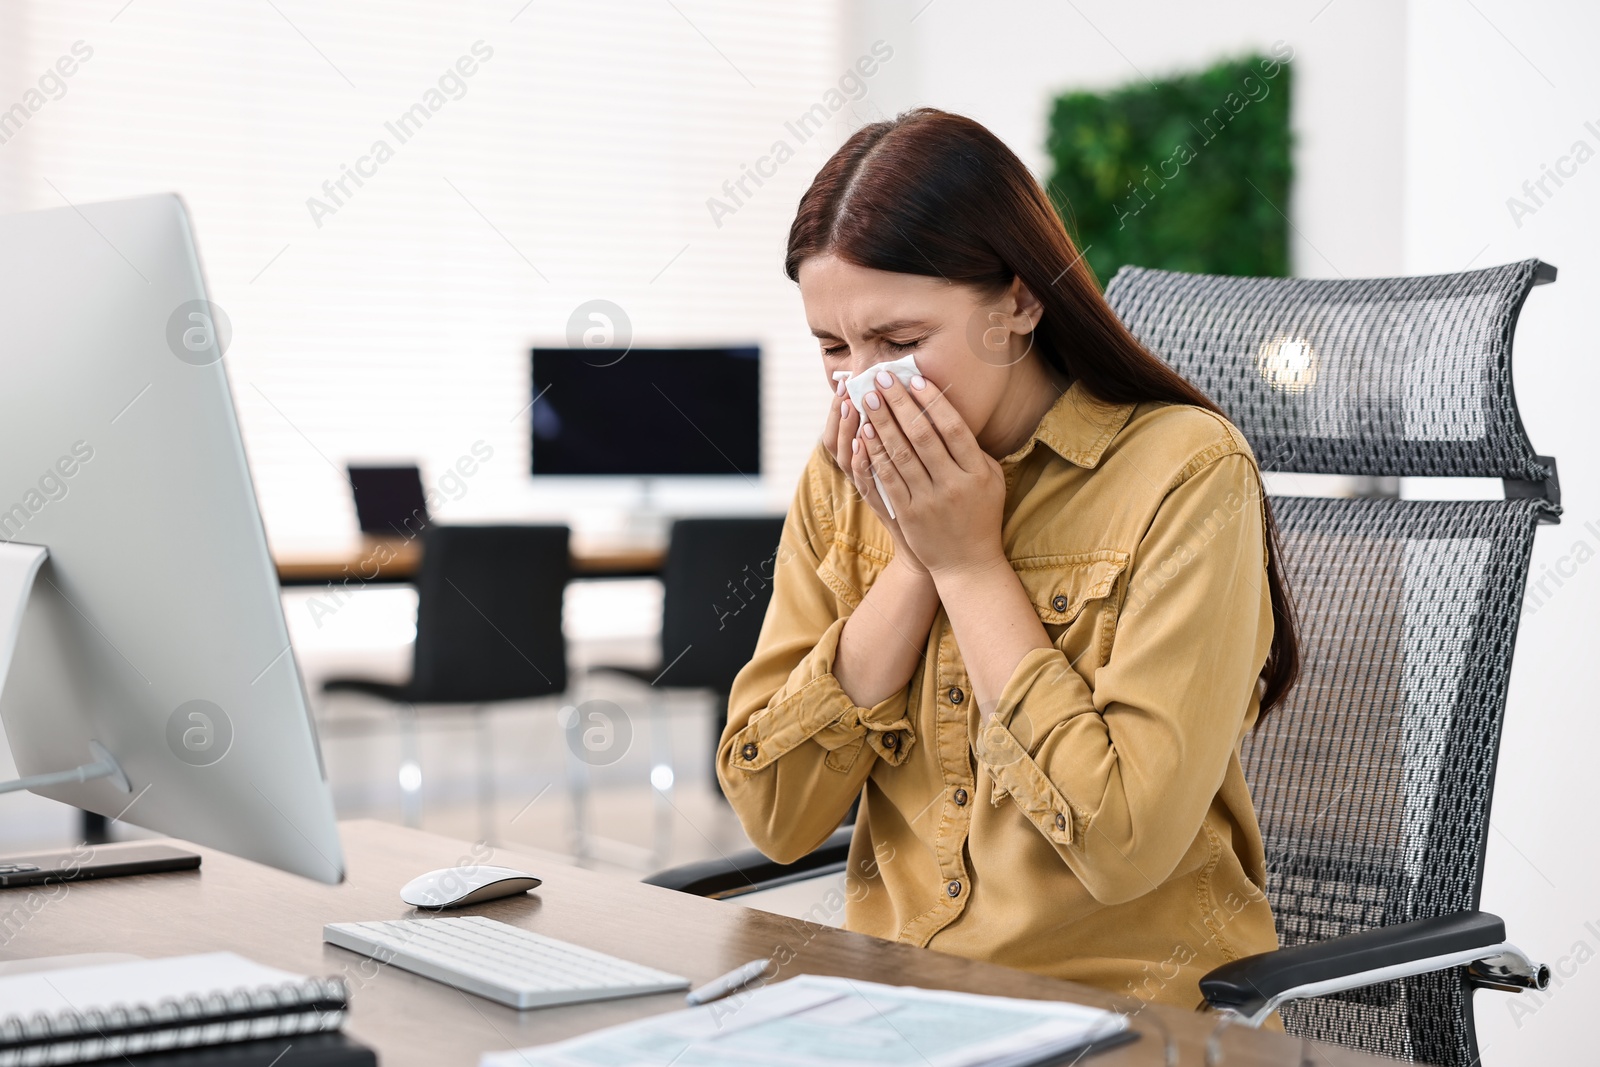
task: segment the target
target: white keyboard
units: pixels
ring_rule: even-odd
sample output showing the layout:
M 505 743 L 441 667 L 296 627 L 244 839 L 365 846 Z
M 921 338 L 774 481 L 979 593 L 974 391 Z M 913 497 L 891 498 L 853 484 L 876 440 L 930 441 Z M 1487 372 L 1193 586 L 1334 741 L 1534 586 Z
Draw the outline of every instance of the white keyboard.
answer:
M 323 940 L 462 990 L 520 1009 L 657 993 L 688 988 L 689 980 L 480 916 L 455 917 L 329 924 L 324 927 Z

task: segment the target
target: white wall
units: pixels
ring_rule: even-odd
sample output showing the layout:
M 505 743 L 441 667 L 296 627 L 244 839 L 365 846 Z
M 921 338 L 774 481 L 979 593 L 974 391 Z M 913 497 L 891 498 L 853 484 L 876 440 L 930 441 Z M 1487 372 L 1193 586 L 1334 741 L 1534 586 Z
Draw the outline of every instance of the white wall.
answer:
M 1594 794 L 1600 661 L 1594 645 L 1600 634 L 1600 507 L 1595 402 L 1600 385 L 1592 320 L 1600 268 L 1600 81 L 1592 50 L 1600 35 L 1600 8 L 1574 0 L 1530 7 L 1501 0 L 1410 0 L 1406 89 L 1405 269 L 1409 273 L 1449 271 L 1536 256 L 1559 267 L 1558 282 L 1534 290 L 1522 312 L 1516 340 L 1516 383 L 1522 418 L 1537 449 L 1559 460 L 1565 514 L 1559 526 L 1540 528 L 1518 643 L 1496 789 L 1483 907 L 1504 917 L 1512 940 L 1556 969 L 1560 986 L 1542 998 L 1479 994 L 1478 1019 L 1485 1064 L 1594 1062 L 1594 1010 L 1600 1002 L 1600 937 L 1600 860 Z M 1561 163 L 1572 175 L 1546 185 L 1536 204 L 1522 189 L 1570 154 L 1580 140 L 1593 159 Z M 1514 196 L 1535 209 L 1515 219 L 1506 201 Z
M 0 4 L 0 113 L 32 94 L 15 137 L 0 131 L 0 212 L 179 190 L 188 203 L 211 293 L 234 327 L 226 361 L 269 537 L 279 550 L 356 539 L 345 461 L 415 459 L 443 498 L 445 521 L 560 515 L 582 536 L 636 490 L 619 478 L 561 486 L 530 482 L 529 346 L 566 343 L 570 319 L 592 299 L 623 307 L 637 347 L 756 342 L 764 347 L 764 438 L 774 475 L 759 485 L 736 474 L 660 486 L 664 506 L 689 511 L 782 509 L 823 421 L 827 396 L 794 285 L 782 273 L 783 243 L 800 191 L 847 131 L 837 0 L 802 0 L 768 10 L 732 0 L 640 0 L 522 5 L 490 0 L 370 0 L 229 4 L 190 0 L 108 6 L 101 0 L 11 0 Z M 494 453 L 465 485 L 448 471 L 480 442 Z M 75 47 L 83 57 L 68 80 L 39 92 L 33 86 Z M 785 125 L 820 103 L 825 119 L 802 138 Z M 662 367 L 662 393 L 693 387 Z M 713 196 L 735 204 L 720 216 L 707 205 Z M 395 125 L 411 113 L 409 136 Z

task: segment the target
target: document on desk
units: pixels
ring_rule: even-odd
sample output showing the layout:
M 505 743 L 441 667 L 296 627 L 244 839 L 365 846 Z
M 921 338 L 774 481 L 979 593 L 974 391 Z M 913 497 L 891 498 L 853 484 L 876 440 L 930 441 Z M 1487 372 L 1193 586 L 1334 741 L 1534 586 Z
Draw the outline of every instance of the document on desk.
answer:
M 708 1004 L 639 1020 L 554 1044 L 484 1054 L 478 1067 L 787 1067 L 825 1062 L 830 1067 L 1026 1067 L 1098 1042 L 1127 1036 L 1128 1020 L 1116 1013 L 1076 1004 L 927 990 L 833 977 L 800 976 Z

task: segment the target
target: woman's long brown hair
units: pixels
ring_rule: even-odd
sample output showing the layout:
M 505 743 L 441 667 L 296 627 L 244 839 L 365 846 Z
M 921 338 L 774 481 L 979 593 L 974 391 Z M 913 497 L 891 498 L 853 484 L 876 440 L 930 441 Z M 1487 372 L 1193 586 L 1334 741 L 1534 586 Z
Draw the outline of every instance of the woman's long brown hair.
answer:
M 1210 398 L 1145 348 L 1118 318 L 1043 189 L 1014 153 L 977 121 L 933 108 L 917 108 L 858 129 L 827 162 L 801 199 L 788 239 L 784 271 L 795 282 L 804 259 L 826 252 L 869 269 L 940 277 L 988 292 L 999 291 L 1019 276 L 1045 309 L 1035 331 L 1035 348 L 1067 380 L 1081 380 L 1088 392 L 1110 403 L 1157 401 L 1194 405 L 1227 417 Z M 1257 725 L 1283 700 L 1299 673 L 1298 629 L 1282 570 L 1278 528 L 1268 503 L 1266 513 L 1267 575 L 1274 620 L 1274 638 L 1260 677 L 1263 686 Z

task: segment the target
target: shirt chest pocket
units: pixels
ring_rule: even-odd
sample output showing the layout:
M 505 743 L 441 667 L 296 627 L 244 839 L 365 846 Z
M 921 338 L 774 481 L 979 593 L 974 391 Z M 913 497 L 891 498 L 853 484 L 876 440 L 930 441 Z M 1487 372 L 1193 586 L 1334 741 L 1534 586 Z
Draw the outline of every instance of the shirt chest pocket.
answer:
M 1080 668 L 1099 665 L 1107 657 L 1115 630 L 1122 590 L 1120 583 L 1129 562 L 1129 553 L 1113 550 L 1098 550 L 1081 553 L 1026 557 L 1010 561 L 1052 643 Z
M 873 583 L 892 558 L 892 552 L 873 544 L 861 542 L 841 532 L 836 536 L 816 568 L 819 579 L 833 591 L 843 604 L 853 611 L 860 603 Z

